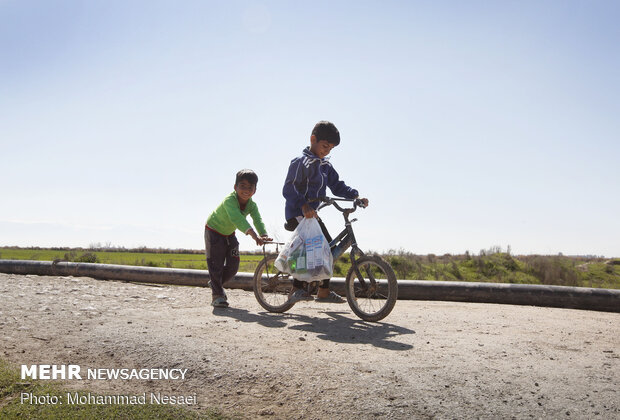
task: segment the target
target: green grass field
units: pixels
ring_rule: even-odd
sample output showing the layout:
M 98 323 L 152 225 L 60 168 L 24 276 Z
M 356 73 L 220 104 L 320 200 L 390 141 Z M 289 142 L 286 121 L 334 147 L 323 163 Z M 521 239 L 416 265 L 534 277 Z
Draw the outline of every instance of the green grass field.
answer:
M 0 259 L 47 261 L 61 260 L 79 262 L 93 262 L 107 264 L 178 268 L 207 270 L 204 254 L 198 253 L 192 254 L 176 253 L 131 252 L 113 251 L 63 250 L 17 248 L 0 248 Z M 241 260 L 240 271 L 253 272 L 257 265 L 263 257 L 262 255 L 242 255 Z
M 620 289 L 620 261 L 616 261 L 593 257 L 543 256 L 537 255 L 515 256 L 496 250 L 490 252 L 483 252 L 479 255 L 416 255 L 402 251 L 389 253 L 383 256 L 391 265 L 396 273 L 398 279 L 423 280 L 437 280 L 557 285 Z M 142 266 L 194 269 L 206 270 L 205 255 L 201 251 L 169 252 L 158 250 L 141 251 L 133 250 L 104 250 L 70 249 L 62 250 L 6 247 L 0 249 L 0 259 L 33 260 L 52 261 L 56 260 Z M 257 265 L 263 258 L 263 254 L 241 254 L 240 272 L 254 272 Z M 349 257 L 347 253 L 336 261 L 334 268 L 334 277 L 345 277 L 350 267 Z

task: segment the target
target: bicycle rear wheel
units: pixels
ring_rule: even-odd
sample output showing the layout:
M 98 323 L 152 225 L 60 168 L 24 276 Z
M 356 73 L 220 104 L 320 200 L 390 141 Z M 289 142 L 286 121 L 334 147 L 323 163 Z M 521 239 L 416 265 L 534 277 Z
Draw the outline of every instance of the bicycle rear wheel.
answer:
M 362 278 L 361 281 L 358 277 L 353 266 L 349 269 L 345 282 L 346 294 L 347 300 L 353 312 L 363 320 L 375 322 L 385 318 L 392 310 L 396 302 L 398 293 L 398 286 L 395 274 L 393 270 L 389 264 L 378 256 L 365 256 L 356 261 Z
M 276 269 L 274 263 L 277 257 L 275 254 L 271 256 L 267 256 L 260 262 L 255 271 L 253 281 L 253 290 L 258 303 L 265 309 L 270 312 L 282 313 L 290 309 L 294 304 L 288 302 L 288 295 L 291 289 L 293 280 L 291 276 Z

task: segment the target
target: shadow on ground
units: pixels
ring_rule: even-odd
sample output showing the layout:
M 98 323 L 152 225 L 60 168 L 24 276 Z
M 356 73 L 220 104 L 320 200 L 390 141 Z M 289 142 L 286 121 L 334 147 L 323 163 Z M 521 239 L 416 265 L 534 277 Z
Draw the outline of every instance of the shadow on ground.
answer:
M 348 312 L 327 311 L 322 313 L 328 314 L 328 318 L 311 317 L 297 314 L 273 314 L 266 312 L 252 313 L 244 309 L 232 308 L 214 309 L 213 314 L 217 316 L 228 317 L 244 322 L 255 323 L 268 328 L 281 328 L 286 327 L 291 329 L 315 334 L 318 338 L 335 342 L 349 344 L 369 344 L 381 348 L 397 351 L 411 350 L 414 346 L 393 340 L 398 337 L 406 334 L 415 334 L 414 330 L 383 322 L 372 323 L 350 318 Z M 288 325 L 294 320 L 296 325 Z

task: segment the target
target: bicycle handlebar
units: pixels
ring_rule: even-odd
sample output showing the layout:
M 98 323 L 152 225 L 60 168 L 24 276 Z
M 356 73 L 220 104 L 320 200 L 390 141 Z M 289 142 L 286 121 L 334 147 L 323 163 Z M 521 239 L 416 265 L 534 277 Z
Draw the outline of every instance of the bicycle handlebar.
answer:
M 320 198 L 313 199 L 308 202 L 322 201 L 320 202 L 324 203 L 318 207 L 317 211 L 322 208 L 327 206 L 332 205 L 341 212 L 345 212 L 350 213 L 356 211 L 357 207 L 365 208 L 366 207 L 361 200 L 357 198 L 355 199 L 338 198 L 328 197 L 322 197 Z M 344 208 L 337 204 L 337 201 L 353 202 L 354 204 L 352 208 Z

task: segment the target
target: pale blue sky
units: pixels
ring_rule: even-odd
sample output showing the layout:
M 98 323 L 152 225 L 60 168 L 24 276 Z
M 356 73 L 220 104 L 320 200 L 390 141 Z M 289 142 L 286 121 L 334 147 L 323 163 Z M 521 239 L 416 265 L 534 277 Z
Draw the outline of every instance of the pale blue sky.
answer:
M 332 163 L 345 181 L 370 199 L 371 207 L 360 212 L 356 230 L 361 248 L 379 251 L 402 248 L 418 254 L 475 252 L 497 245 L 517 253 L 620 255 L 620 197 L 618 193 L 620 144 L 620 1 L 336 1 L 314 2 L 270 1 L 32 1 L 0 0 L 0 177 L 2 184 L 0 215 L 0 245 L 41 246 L 87 246 L 97 242 L 123 246 L 203 248 L 203 221 L 232 189 L 236 170 L 252 167 L 260 177 L 256 199 L 269 231 L 285 241 L 282 186 L 289 162 L 309 143 L 310 130 L 319 119 L 332 120 L 341 131 L 342 143 L 332 152 Z M 331 210 L 323 216 L 334 233 L 341 228 L 340 216 Z M 251 240 L 239 234 L 243 250 L 255 249 Z

